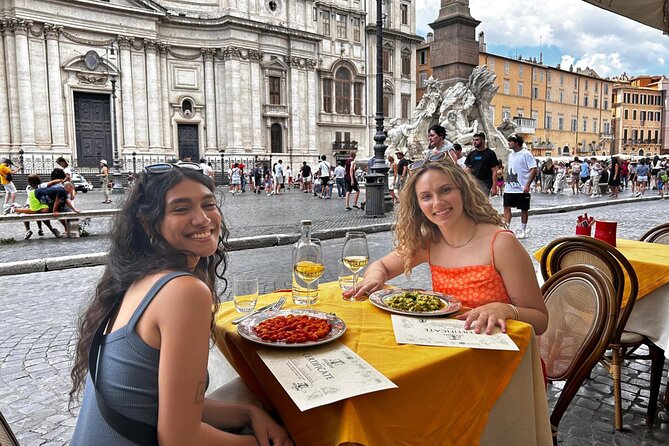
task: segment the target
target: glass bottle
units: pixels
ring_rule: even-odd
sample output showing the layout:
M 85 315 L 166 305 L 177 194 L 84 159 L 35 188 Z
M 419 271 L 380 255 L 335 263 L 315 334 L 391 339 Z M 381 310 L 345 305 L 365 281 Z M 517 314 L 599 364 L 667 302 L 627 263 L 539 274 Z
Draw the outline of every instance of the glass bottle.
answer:
M 301 237 L 295 245 L 294 244 L 291 268 L 292 280 L 292 299 L 294 304 L 301 305 L 314 304 L 318 297 L 318 279 L 309 286 L 295 273 L 293 265 L 295 265 L 297 248 L 302 243 L 309 243 L 311 240 L 312 220 L 301 220 Z M 309 287 L 312 290 L 309 292 Z

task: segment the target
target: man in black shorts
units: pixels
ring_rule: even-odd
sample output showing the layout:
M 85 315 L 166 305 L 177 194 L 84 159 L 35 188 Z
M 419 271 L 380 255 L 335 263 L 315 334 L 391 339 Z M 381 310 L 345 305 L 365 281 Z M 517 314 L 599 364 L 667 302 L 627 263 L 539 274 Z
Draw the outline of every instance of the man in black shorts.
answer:
M 468 154 L 465 161 L 465 165 L 478 181 L 481 189 L 486 196 L 496 195 L 496 186 L 495 186 L 497 170 L 499 162 L 494 151 L 486 147 L 486 137 L 483 132 L 479 132 L 473 135 L 472 143 L 475 150 L 471 150 Z
M 344 177 L 346 189 L 345 204 L 345 210 L 353 210 L 350 206 L 350 196 L 354 191 L 354 200 L 353 207 L 359 209 L 360 209 L 357 203 L 359 196 L 359 189 L 357 180 L 355 174 L 355 162 L 356 152 L 351 152 L 350 157 L 346 160 L 345 165 L 345 175 Z
M 503 199 L 505 223 L 509 226 L 512 218 L 511 209 L 513 207 L 521 210 L 521 227 L 515 231 L 516 236 L 521 239 L 526 237 L 526 228 L 528 220 L 528 211 L 530 207 L 530 187 L 536 175 L 537 169 L 536 160 L 528 150 L 523 148 L 523 139 L 520 135 L 512 134 L 508 137 L 509 148 L 513 150 L 509 155 L 507 163 L 507 173 Z

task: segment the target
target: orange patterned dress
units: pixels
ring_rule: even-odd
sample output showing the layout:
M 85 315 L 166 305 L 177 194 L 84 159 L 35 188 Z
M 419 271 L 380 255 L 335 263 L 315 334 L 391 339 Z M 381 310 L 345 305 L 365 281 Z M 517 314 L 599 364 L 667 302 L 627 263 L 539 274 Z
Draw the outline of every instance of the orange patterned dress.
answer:
M 451 268 L 434 265 L 429 261 L 432 278 L 432 289 L 455 297 L 465 306 L 473 308 L 492 302 L 511 303 L 510 299 L 502 278 L 495 268 L 493 246 L 498 233 L 511 231 L 501 230 L 494 234 L 491 244 L 491 255 L 492 263 L 488 265 L 475 265 Z M 428 261 L 429 259 L 429 244 L 428 246 Z

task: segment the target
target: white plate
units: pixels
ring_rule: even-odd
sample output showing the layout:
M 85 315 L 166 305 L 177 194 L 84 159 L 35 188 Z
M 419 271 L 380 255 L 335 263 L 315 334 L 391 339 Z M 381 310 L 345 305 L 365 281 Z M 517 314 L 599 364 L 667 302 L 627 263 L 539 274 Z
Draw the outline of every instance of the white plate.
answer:
M 334 314 L 321 312 L 321 311 L 305 309 L 290 309 L 286 310 L 267 311 L 262 312 L 243 321 L 237 327 L 238 332 L 243 338 L 256 343 L 269 346 L 295 348 L 298 347 L 306 347 L 324 344 L 332 341 L 343 335 L 346 329 L 346 323 Z M 325 337 L 316 341 L 309 341 L 302 343 L 288 343 L 284 341 L 267 341 L 260 338 L 253 329 L 257 325 L 263 321 L 278 316 L 287 316 L 291 314 L 295 316 L 304 315 L 328 320 L 331 325 L 331 330 Z
M 370 295 L 369 300 L 372 304 L 384 310 L 398 314 L 414 316 L 445 316 L 456 312 L 460 309 L 462 305 L 455 297 L 431 290 L 407 289 L 386 289 L 376 291 Z M 413 311 L 407 311 L 393 308 L 387 305 L 386 301 L 391 298 L 407 292 L 408 291 L 417 291 L 422 294 L 432 296 L 439 299 L 442 303 L 442 307 L 437 310 L 425 312 Z

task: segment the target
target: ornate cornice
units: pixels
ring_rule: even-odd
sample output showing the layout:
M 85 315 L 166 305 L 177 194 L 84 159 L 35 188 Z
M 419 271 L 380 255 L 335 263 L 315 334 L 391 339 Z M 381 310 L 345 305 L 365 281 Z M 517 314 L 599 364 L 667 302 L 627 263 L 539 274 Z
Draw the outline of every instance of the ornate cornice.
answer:
M 177 59 L 182 60 L 194 60 L 199 58 L 203 56 L 202 55 L 200 51 L 194 54 L 188 55 L 190 54 L 182 54 L 174 51 L 170 48 L 168 46 L 167 52 L 169 55 Z
M 77 79 L 83 84 L 100 85 L 105 85 L 107 81 L 108 76 L 105 74 L 93 73 L 77 72 L 76 75 Z
M 124 36 L 118 35 L 120 36 L 117 36 L 116 40 L 120 48 L 127 49 L 131 49 L 129 48 L 133 47 L 134 41 L 134 37 L 130 37 Z
M 240 47 L 231 45 L 226 47 L 221 50 L 221 58 L 226 59 L 253 60 L 258 61 L 262 61 L 263 57 L 263 53 L 257 50 Z
M 145 39 L 143 43 L 144 43 L 144 47 L 147 51 L 148 52 L 156 52 L 158 48 L 157 43 L 156 41 Z
M 157 42 L 156 44 L 159 52 L 160 52 L 161 55 L 165 55 L 169 53 L 171 48 L 171 45 L 165 42 Z
M 64 30 L 62 32 L 63 37 L 75 43 L 78 43 L 84 45 L 95 46 L 106 47 L 113 43 L 117 38 L 113 38 L 102 40 L 95 40 L 79 37 Z
M 286 63 L 290 66 L 300 68 L 315 69 L 317 65 L 317 61 L 313 59 L 306 58 L 295 56 L 291 56 L 286 58 Z
M 212 59 L 216 56 L 218 49 L 214 48 L 201 48 L 200 51 L 202 55 L 203 55 L 205 59 Z
M 12 20 L 13 23 L 14 21 L 14 32 L 28 35 L 33 26 L 33 22 L 29 20 L 26 20 L 21 19 L 17 20 Z
M 43 28 L 44 34 L 47 40 L 58 40 L 60 36 L 63 32 L 63 26 L 56 25 L 48 23 L 44 23 Z

